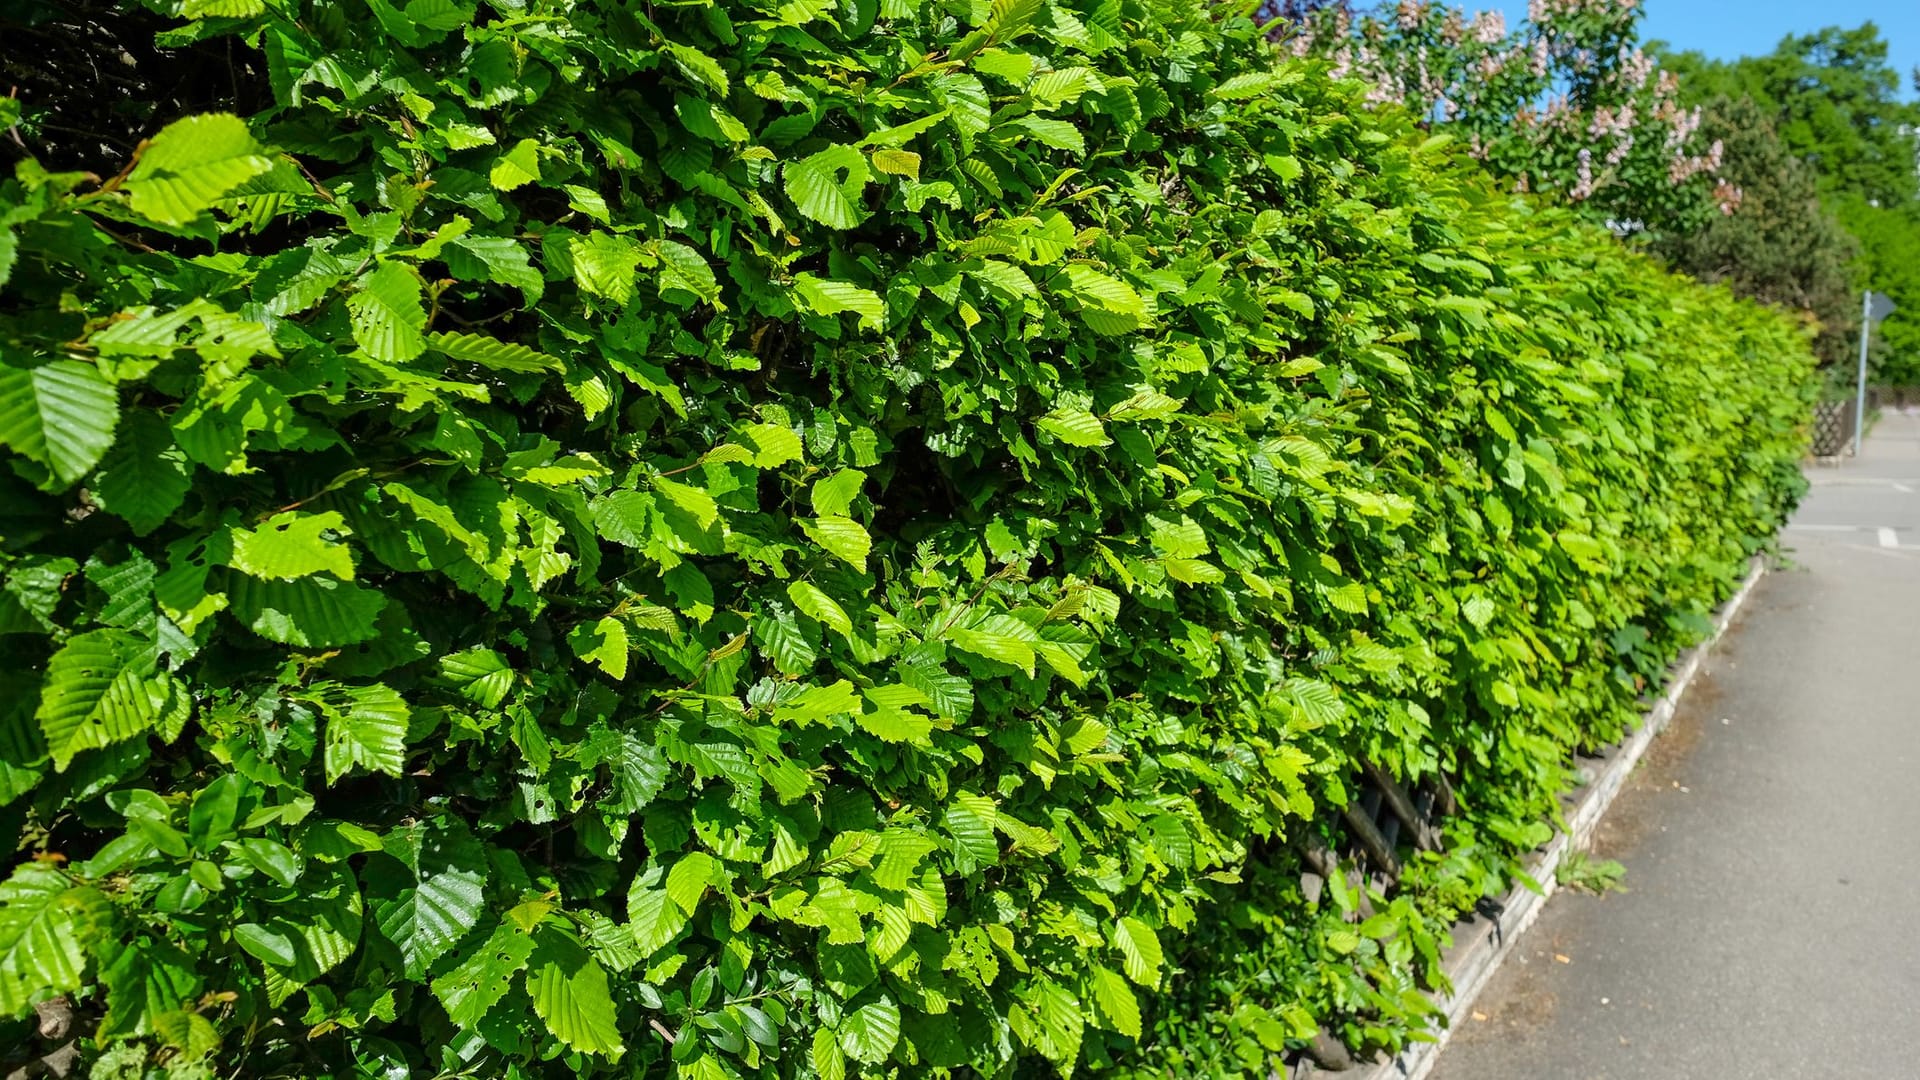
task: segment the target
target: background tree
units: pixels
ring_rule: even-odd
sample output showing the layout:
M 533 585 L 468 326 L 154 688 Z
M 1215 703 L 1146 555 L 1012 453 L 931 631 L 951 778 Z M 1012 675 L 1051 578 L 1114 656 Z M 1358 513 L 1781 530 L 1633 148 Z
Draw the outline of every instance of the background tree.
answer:
M 1779 138 L 1786 152 L 1809 168 L 1822 199 L 1855 240 L 1856 252 L 1849 265 L 1853 292 L 1845 318 L 1849 336 L 1857 331 L 1858 289 L 1871 288 L 1891 295 L 1900 308 L 1882 327 L 1873 356 L 1876 380 L 1889 384 L 1920 384 L 1920 122 L 1920 103 L 1900 100 L 1898 74 L 1887 61 L 1887 45 L 1871 21 L 1854 30 L 1835 27 L 1785 38 L 1771 54 L 1728 62 L 1711 60 L 1696 52 L 1673 52 L 1656 43 L 1652 50 L 1665 68 L 1679 74 L 1683 100 L 1696 104 L 1717 97 L 1750 99 L 1761 113 L 1775 118 Z M 1808 221 L 1814 234 L 1824 228 Z M 1835 348 L 1829 339 L 1823 357 Z
M 1858 300 L 1850 282 L 1850 266 L 1860 253 L 1860 245 L 1819 197 L 1816 171 L 1787 149 L 1767 112 L 1748 97 L 1715 99 L 1704 108 L 1702 133 L 1724 147 L 1722 174 L 1741 194 L 1738 214 L 1712 216 L 1694 231 L 1669 233 L 1656 239 L 1656 249 L 1677 268 L 1705 281 L 1725 282 L 1738 293 L 1802 312 L 1820 326 L 1816 348 L 1824 363 L 1842 365 L 1850 355 L 1858 323 Z

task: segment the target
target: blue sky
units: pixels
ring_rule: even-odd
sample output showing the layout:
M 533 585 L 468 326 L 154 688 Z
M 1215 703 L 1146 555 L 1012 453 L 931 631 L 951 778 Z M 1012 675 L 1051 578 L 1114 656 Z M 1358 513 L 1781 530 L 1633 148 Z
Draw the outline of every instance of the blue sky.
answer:
M 1872 20 L 1890 45 L 1890 61 L 1901 75 L 1903 95 L 1914 98 L 1911 70 L 1920 62 L 1920 0 L 1828 0 L 1815 4 L 1781 0 L 1644 0 L 1643 39 L 1667 41 L 1679 49 L 1694 49 L 1717 58 L 1727 59 L 1770 52 L 1784 36 L 1836 25 L 1851 28 Z M 1497 7 L 1515 21 L 1525 17 L 1526 0 L 1452 0 L 1470 10 Z

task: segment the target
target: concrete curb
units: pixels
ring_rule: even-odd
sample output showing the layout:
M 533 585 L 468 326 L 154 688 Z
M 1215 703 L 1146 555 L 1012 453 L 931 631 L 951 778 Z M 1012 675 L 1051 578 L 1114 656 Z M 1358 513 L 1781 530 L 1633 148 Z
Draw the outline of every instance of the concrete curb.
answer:
M 1742 584 L 1715 616 L 1713 633 L 1681 657 L 1670 686 L 1634 732 L 1602 758 L 1592 781 L 1572 794 L 1565 813 L 1568 831 L 1556 835 L 1527 865 L 1527 874 L 1542 886 L 1542 894 L 1517 886 L 1506 898 L 1505 908 L 1497 918 L 1483 918 L 1456 928 L 1456 942 L 1442 958 L 1442 965 L 1455 991 L 1440 1002 L 1448 1021 L 1431 1043 L 1415 1043 L 1392 1060 L 1355 1075 L 1358 1080 L 1426 1080 L 1453 1031 L 1466 1019 L 1479 994 L 1557 889 L 1557 870 L 1569 852 L 1587 850 L 1598 824 L 1653 741 L 1672 721 L 1680 700 L 1767 569 L 1764 559 L 1757 556 Z

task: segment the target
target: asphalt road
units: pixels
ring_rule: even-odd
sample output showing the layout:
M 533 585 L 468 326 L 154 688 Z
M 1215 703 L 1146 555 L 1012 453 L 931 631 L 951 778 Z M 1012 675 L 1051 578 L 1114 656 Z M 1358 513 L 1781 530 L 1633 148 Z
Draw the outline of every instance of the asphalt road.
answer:
M 1626 864 L 1625 891 L 1594 897 L 1567 890 L 1557 894 L 1439 1058 L 1433 1080 L 1711 1080 L 1920 1077 L 1920 708 L 1920 416 L 1889 414 L 1876 427 L 1860 460 L 1809 469 L 1814 487 L 1783 538 L 1790 564 L 1764 579 L 1598 832 L 1596 853 Z

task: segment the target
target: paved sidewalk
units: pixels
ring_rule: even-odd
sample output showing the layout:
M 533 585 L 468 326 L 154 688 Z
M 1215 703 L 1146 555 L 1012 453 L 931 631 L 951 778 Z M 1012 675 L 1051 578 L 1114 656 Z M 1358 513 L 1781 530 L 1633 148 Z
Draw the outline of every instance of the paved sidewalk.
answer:
M 1870 435 L 1861 460 L 1809 469 L 1814 487 L 1784 537 L 1789 567 L 1765 577 L 1600 829 L 1595 850 L 1627 865 L 1626 892 L 1594 897 L 1565 890 L 1554 898 L 1440 1056 L 1433 1080 L 1711 1080 L 1920 1077 L 1920 698 L 1920 416 L 1888 413 Z

